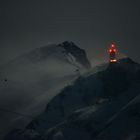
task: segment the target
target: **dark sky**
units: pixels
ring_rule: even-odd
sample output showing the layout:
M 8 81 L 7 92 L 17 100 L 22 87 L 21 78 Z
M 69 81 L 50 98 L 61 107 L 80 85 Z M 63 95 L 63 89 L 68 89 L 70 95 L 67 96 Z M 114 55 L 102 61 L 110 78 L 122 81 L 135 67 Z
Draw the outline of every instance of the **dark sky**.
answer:
M 37 47 L 43 46 L 49 43 L 59 43 L 66 40 L 69 40 L 74 42 L 82 48 L 86 49 L 90 58 L 93 60 L 93 63 L 101 62 L 102 60 L 106 58 L 106 49 L 108 45 L 111 41 L 115 41 L 118 45 L 119 51 L 131 57 L 140 63 L 140 48 L 139 44 L 140 38 L 140 0 L 1 0 L 0 3 L 0 64 L 1 64 L 22 54 Z

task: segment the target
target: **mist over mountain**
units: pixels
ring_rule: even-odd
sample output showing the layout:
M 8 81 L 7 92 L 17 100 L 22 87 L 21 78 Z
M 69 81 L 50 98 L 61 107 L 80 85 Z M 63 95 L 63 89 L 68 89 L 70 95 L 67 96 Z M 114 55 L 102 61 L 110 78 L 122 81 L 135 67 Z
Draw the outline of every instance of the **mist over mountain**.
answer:
M 0 133 L 1 137 L 10 131 L 15 128 L 23 128 L 28 123 L 37 115 L 45 109 L 47 102 L 53 98 L 60 90 L 70 83 L 75 79 L 82 73 L 86 71 L 91 68 L 90 63 L 86 55 L 86 52 L 71 42 L 65 42 L 61 44 L 52 44 L 47 46 L 41 47 L 24 54 L 9 62 L 1 66 L 0 67 L 0 117 L 1 115 L 0 124 L 1 124 L 0 129 Z
M 115 140 L 135 140 L 139 138 L 140 134 L 140 120 L 139 116 L 140 100 L 140 65 L 129 58 L 124 58 L 115 63 L 111 64 L 107 64 L 101 69 L 96 72 L 81 75 L 78 79 L 75 80 L 73 84 L 67 86 L 49 102 L 45 111 L 41 113 L 38 117 L 29 123 L 25 128 L 16 130 L 11 132 L 4 140 L 16 140 L 14 139 L 23 140 L 74 140 Z

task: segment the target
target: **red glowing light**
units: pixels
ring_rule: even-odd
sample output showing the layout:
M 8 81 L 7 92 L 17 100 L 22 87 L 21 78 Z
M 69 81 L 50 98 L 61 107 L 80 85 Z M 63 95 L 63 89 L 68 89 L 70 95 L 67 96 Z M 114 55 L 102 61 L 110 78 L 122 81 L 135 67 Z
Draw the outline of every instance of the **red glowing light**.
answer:
M 116 55 L 117 55 L 117 51 L 115 43 L 111 43 L 109 50 L 108 48 L 109 57 L 110 61 L 109 59 L 110 63 L 114 63 L 117 62 Z
M 112 50 L 115 52 L 116 52 L 116 49 Z
M 115 47 L 114 43 L 113 45 L 112 43 L 111 47 Z

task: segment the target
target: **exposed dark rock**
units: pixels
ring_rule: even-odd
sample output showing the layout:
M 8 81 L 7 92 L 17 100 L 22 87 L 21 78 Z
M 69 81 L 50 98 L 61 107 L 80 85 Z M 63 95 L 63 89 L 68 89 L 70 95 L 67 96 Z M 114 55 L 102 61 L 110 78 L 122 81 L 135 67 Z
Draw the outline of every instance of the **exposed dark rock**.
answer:
M 64 41 L 66 42 L 64 42 L 61 44 L 58 45 L 61 47 L 63 47 L 66 51 L 66 52 L 71 54 L 72 55 L 76 58 L 77 62 L 82 63 L 80 64 L 84 66 L 84 67 L 89 69 L 90 67 L 91 69 L 91 65 L 87 57 L 85 50 L 84 50 L 80 48 L 72 42 Z
M 46 140 L 42 137 L 44 136 L 42 136 L 37 132 L 33 131 L 35 130 L 30 129 L 22 130 L 17 129 L 9 133 L 9 135 L 8 135 L 3 139 L 6 140 Z
M 120 60 L 116 63 L 108 65 L 107 69 L 87 76 L 80 77 L 71 85 L 66 87 L 55 97 L 52 100 L 44 113 L 41 114 L 37 119 L 37 121 L 34 121 L 28 125 L 27 130 L 32 128 L 36 132 L 45 134 L 47 140 L 61 139 L 65 138 L 67 140 L 74 140 L 72 139 L 81 140 L 120 140 L 128 135 L 129 138 L 129 132 L 133 132 L 132 135 L 135 133 L 139 134 L 140 130 L 140 110 L 140 101 L 139 92 L 140 90 L 138 81 L 140 81 L 140 77 L 138 75 L 140 71 L 140 65 L 134 62 L 130 58 L 126 58 Z M 57 135 L 59 133 L 63 134 L 61 136 Z M 136 139 L 140 138 L 137 135 Z

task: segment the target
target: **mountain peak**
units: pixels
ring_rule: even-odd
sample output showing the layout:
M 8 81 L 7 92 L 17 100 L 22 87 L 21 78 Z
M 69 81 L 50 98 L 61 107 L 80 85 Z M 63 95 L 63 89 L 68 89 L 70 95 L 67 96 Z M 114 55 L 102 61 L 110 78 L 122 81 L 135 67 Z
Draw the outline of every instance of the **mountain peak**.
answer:
M 119 60 L 119 63 L 130 64 L 139 64 L 137 63 L 130 58 L 128 57 L 124 58 L 123 58 Z
M 125 69 L 129 71 L 133 71 L 137 70 L 140 66 L 140 65 L 131 59 L 132 58 L 127 57 L 125 58 L 119 59 L 117 63 L 109 63 L 109 65 L 107 69 L 114 68 L 119 68 L 117 67 Z
M 30 133 L 25 132 L 32 132 L 28 130 L 32 130 L 38 134 L 43 135 L 47 139 L 51 140 L 52 139 L 64 139 L 64 135 L 66 140 L 81 139 L 81 135 L 83 140 L 99 140 L 97 136 L 104 134 L 104 140 L 108 139 L 105 134 L 109 132 L 106 132 L 106 128 L 113 132 L 112 134 L 114 137 L 115 132 L 114 131 L 116 128 L 120 130 L 122 128 L 121 124 L 126 120 L 127 116 L 129 119 L 122 127 L 126 126 L 126 131 L 132 128 L 130 122 L 134 122 L 133 128 L 135 133 L 140 131 L 139 127 L 139 122 L 137 126 L 135 123 L 135 119 L 133 116 L 133 119 L 128 116 L 127 111 L 125 114 L 126 109 L 131 109 L 131 103 L 135 103 L 136 99 L 140 99 L 139 97 L 140 89 L 139 87 L 140 83 L 140 65 L 135 62 L 129 58 L 122 58 L 117 63 L 109 64 L 106 69 L 96 72 L 98 73 L 91 74 L 87 76 L 81 76 L 73 82 L 73 84 L 67 86 L 62 90 L 49 102 L 45 111 L 37 118 L 30 123 L 23 131 L 30 137 Z M 137 108 L 133 112 L 129 111 L 129 113 L 139 116 L 139 112 L 134 112 L 139 110 L 139 104 Z M 16 137 L 18 140 L 18 137 L 24 138 L 25 137 L 20 135 Z M 126 124 L 130 124 L 130 127 L 127 128 Z M 123 121 L 120 122 L 119 115 Z M 116 119 L 119 124 L 119 128 L 116 122 Z M 109 126 L 113 126 L 111 130 L 109 128 Z M 8 138 L 12 136 L 13 134 L 8 136 Z M 108 140 L 115 139 L 113 137 Z M 7 140 L 12 140 L 10 139 L 4 139 Z M 121 131 L 116 131 L 121 133 Z M 123 136 L 119 135 L 121 137 Z
M 85 50 L 80 48 L 72 42 L 66 41 L 60 44 L 58 44 L 58 46 L 64 48 L 65 49 L 67 53 L 69 53 L 75 57 L 77 62 L 81 63 L 83 66 L 86 66 L 84 67 L 88 69 L 91 68 L 91 65 L 87 57 Z

